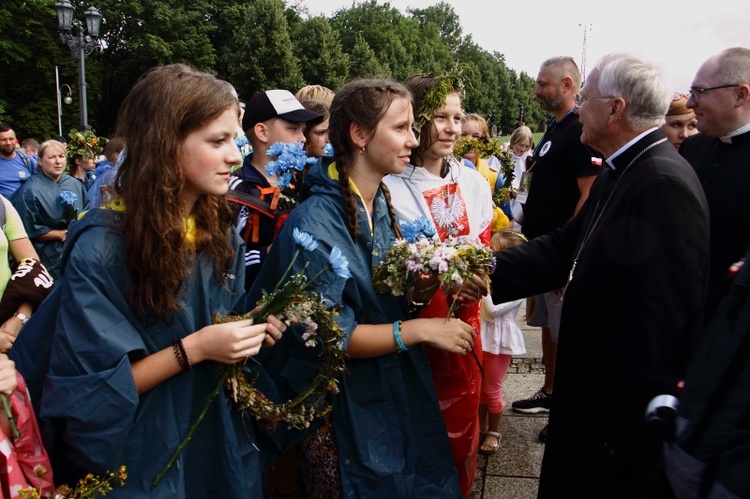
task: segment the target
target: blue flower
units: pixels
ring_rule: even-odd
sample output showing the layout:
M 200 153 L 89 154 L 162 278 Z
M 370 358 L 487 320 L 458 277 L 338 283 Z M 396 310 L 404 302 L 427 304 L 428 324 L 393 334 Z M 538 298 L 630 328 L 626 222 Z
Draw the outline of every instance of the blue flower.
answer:
M 74 205 L 78 198 L 77 194 L 74 193 L 70 191 L 63 191 L 60 193 L 61 203 L 61 204 L 66 205 Z
M 282 191 L 287 188 L 293 179 L 292 173 L 289 171 L 287 171 L 282 173 L 278 176 L 278 180 L 277 184 L 278 188 Z
M 246 135 L 242 135 L 242 136 L 237 137 L 234 139 L 235 145 L 239 148 L 241 148 L 249 144 L 249 141 Z
M 419 229 L 422 234 L 428 238 L 434 237 L 436 235 L 436 231 L 434 225 L 430 220 L 423 216 L 415 220 L 414 223 L 417 224 Z
M 306 165 L 313 164 L 317 158 L 311 158 L 306 155 L 302 142 L 286 143 L 276 142 L 267 150 L 266 155 L 278 158 L 268 163 L 265 167 L 267 175 L 276 175 L 280 176 L 284 173 L 294 170 L 298 171 L 302 171 Z
M 400 224 L 403 238 L 410 243 L 414 242 L 421 236 L 431 238 L 435 236 L 436 232 L 434 226 L 430 220 L 423 216 L 416 219 L 410 222 L 407 222 Z
M 402 236 L 405 240 L 411 243 L 415 241 L 418 234 L 417 230 L 415 228 L 411 223 L 408 222 L 400 224 Z
M 325 158 L 326 157 L 333 157 L 334 153 L 333 145 L 329 142 L 327 142 L 324 147 L 323 150 Z
M 295 243 L 304 249 L 308 251 L 312 251 L 317 248 L 318 244 L 311 234 L 301 231 L 295 227 L 293 230 L 293 236 Z
M 339 276 L 345 279 L 352 277 L 351 273 L 349 269 L 349 265 L 348 261 L 341 251 L 337 246 L 334 246 L 329 257 L 329 263 L 333 271 Z
M 282 142 L 276 142 L 270 146 L 266 153 L 269 156 L 280 156 L 283 151 L 286 144 Z

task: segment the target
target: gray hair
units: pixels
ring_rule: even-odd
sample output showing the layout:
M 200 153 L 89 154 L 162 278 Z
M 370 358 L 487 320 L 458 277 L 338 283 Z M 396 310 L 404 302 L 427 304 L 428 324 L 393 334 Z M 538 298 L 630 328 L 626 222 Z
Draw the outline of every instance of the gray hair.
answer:
M 630 54 L 621 53 L 607 54 L 597 63 L 596 68 L 600 73 L 598 84 L 598 88 L 602 96 L 615 96 L 623 98 L 627 104 L 625 116 L 632 127 L 637 130 L 642 130 L 656 126 L 661 126 L 665 121 L 665 117 L 673 96 L 673 87 L 662 67 Z
M 576 91 L 581 88 L 582 78 L 580 71 L 574 59 L 569 56 L 558 56 L 547 59 L 541 64 L 541 68 L 554 68 L 556 74 L 561 80 L 566 77 L 570 77 L 573 83 L 573 86 Z
M 735 47 L 724 50 L 714 57 L 717 65 L 716 71 L 716 75 L 722 79 L 722 84 L 750 84 L 750 49 L 742 47 Z

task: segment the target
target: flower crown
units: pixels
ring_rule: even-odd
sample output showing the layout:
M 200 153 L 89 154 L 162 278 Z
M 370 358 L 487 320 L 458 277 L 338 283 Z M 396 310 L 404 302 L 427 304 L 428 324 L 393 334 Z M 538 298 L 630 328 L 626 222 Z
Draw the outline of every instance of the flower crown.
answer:
M 67 151 L 68 157 L 72 159 L 77 156 L 90 159 L 94 159 L 101 154 L 103 147 L 107 142 L 106 138 L 97 137 L 93 129 L 81 131 L 72 128 L 68 136 L 69 140 L 67 144 Z
M 463 68 L 458 62 L 451 70 L 435 75 L 432 86 L 425 94 L 415 114 L 415 120 L 413 126 L 417 140 L 419 141 L 422 130 L 427 123 L 429 123 L 436 110 L 444 106 L 448 95 L 457 92 L 462 98 L 465 91 Z

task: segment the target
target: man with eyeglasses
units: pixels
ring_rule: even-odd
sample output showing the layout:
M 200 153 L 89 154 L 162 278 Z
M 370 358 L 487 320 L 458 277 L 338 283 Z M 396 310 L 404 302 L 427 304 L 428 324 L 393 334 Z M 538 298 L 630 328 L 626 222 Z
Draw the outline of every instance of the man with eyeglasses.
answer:
M 722 297 L 731 283 L 729 268 L 743 256 L 750 243 L 750 153 L 750 49 L 738 47 L 725 50 L 705 61 L 694 78 L 687 105 L 694 110 L 698 122 L 696 127 L 702 133 L 684 140 L 680 152 L 694 167 L 701 181 L 708 201 L 711 221 L 710 234 L 710 246 L 711 256 L 705 322 L 708 323 Z
M 663 468 L 662 441 L 643 424 L 648 401 L 660 394 L 675 394 L 701 330 L 701 317 L 708 264 L 708 209 L 703 191 L 694 170 L 668 141 L 661 127 L 673 93 L 662 68 L 628 54 L 611 54 L 598 62 L 581 90 L 577 110 L 582 128 L 581 141 L 605 155 L 606 164 L 577 215 L 550 233 L 495 254 L 497 264 L 491 277 L 493 302 L 504 302 L 545 289 L 563 286 L 563 302 L 553 400 L 539 486 L 539 499 L 568 497 L 666 499 L 673 497 Z

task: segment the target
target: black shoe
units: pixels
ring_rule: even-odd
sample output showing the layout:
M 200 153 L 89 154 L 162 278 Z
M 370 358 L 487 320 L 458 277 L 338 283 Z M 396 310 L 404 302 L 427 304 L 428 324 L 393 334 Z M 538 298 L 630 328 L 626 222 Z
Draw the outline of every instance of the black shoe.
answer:
M 548 424 L 545 424 L 545 425 L 540 432 L 538 436 L 539 440 L 542 442 L 546 442 L 548 430 Z
M 512 409 L 516 412 L 531 414 L 550 411 L 552 395 L 546 393 L 542 387 L 529 398 L 524 400 L 516 401 L 512 403 Z

